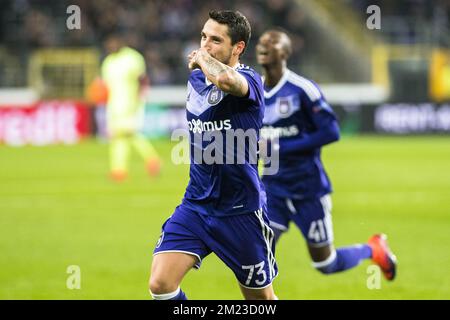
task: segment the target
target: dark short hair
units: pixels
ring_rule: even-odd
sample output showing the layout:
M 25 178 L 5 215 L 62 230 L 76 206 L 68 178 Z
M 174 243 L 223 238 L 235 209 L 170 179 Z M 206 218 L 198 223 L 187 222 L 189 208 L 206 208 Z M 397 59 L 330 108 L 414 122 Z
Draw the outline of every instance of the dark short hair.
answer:
M 276 33 L 280 35 L 283 35 L 287 37 L 288 42 L 283 44 L 283 49 L 289 57 L 292 53 L 292 42 L 291 37 L 288 31 L 282 27 L 276 26 L 265 31 L 264 34 L 269 33 Z
M 232 11 L 228 10 L 218 11 L 214 10 L 209 12 L 209 17 L 219 23 L 224 24 L 228 26 L 229 34 L 231 41 L 233 45 L 242 40 L 245 44 L 244 53 L 247 47 L 251 36 L 251 27 L 249 22 L 243 14 L 238 11 Z

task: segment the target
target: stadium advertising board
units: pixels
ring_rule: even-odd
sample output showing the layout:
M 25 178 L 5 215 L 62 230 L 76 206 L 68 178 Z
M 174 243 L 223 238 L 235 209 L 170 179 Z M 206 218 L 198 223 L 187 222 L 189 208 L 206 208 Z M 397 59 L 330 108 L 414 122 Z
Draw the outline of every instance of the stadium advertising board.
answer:
M 365 133 L 375 133 L 399 135 L 410 134 L 446 134 L 450 133 L 450 104 L 444 104 L 422 103 L 415 104 L 409 103 L 386 103 L 382 104 L 334 104 L 333 108 L 336 113 L 340 123 L 341 131 L 348 134 Z M 148 105 L 145 114 L 143 131 L 147 136 L 154 137 L 170 137 L 171 132 L 176 129 L 183 128 L 187 129 L 185 118 L 185 109 L 178 107 L 163 107 L 156 108 Z
M 399 104 L 385 104 L 376 108 L 374 114 L 374 125 L 377 132 L 381 132 L 399 134 L 422 133 L 450 133 L 450 104 L 436 105 L 431 103 L 417 104 L 409 104 L 401 103 Z
M 0 109 L 0 143 L 13 146 L 32 145 L 36 145 L 40 146 L 60 143 L 67 144 L 77 143 L 81 138 L 90 134 L 90 112 L 88 107 L 84 103 L 75 101 L 66 100 L 62 101 L 56 100 L 54 101 L 41 101 L 31 105 L 23 107 L 12 106 L 2 106 Z
M 332 105 L 338 117 L 341 129 L 345 133 L 375 133 L 399 135 L 414 134 L 446 134 L 450 133 L 450 104 L 418 103 L 386 103 L 374 105 Z
M 68 100 L 52 100 L 50 101 L 42 101 L 26 106 L 17 107 L 13 105 L 1 106 L 0 111 L 0 143 L 13 146 L 32 145 L 40 146 L 60 143 L 65 144 L 73 144 L 106 126 L 105 117 L 94 116 L 93 110 L 86 103 Z M 383 104 L 334 104 L 333 107 L 338 117 L 342 132 L 347 134 L 360 133 L 376 133 L 400 135 L 409 134 L 450 134 L 450 104 L 416 103 L 385 103 Z M 178 106 L 150 105 L 146 106 L 142 130 L 146 136 L 168 138 L 175 129 L 187 129 L 185 118 L 185 109 Z

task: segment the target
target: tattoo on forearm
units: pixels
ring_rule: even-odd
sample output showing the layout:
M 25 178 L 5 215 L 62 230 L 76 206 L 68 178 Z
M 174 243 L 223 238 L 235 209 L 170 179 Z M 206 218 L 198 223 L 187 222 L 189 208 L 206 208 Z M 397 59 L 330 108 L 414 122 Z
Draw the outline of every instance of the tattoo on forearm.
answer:
M 231 68 L 223 64 L 214 58 L 208 55 L 207 56 L 203 55 L 202 58 L 203 62 L 202 65 L 203 65 L 202 69 L 212 77 L 217 78 L 221 74 L 228 71 Z M 232 78 L 229 84 L 230 86 L 227 92 L 238 95 L 242 94 L 242 92 L 244 85 L 243 80 L 238 76 L 234 76 L 234 74 L 232 71 Z
M 235 83 L 235 91 L 237 92 L 241 92 L 242 90 L 242 88 L 244 85 L 242 81 L 239 77 L 237 77 Z
M 221 73 L 226 72 L 226 66 L 225 66 L 215 59 L 211 57 L 207 57 L 205 60 L 205 66 L 206 70 L 211 76 L 216 77 Z

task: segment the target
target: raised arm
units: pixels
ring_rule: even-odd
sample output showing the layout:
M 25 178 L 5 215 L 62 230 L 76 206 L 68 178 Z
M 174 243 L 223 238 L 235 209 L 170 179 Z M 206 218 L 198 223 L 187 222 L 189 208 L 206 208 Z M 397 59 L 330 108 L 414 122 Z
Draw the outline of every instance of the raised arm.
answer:
M 234 96 L 243 97 L 247 95 L 249 90 L 248 83 L 244 76 L 232 68 L 220 62 L 214 58 L 204 49 L 199 49 L 194 51 L 188 56 L 189 60 L 189 69 L 201 68 L 208 80 L 217 86 L 221 90 Z

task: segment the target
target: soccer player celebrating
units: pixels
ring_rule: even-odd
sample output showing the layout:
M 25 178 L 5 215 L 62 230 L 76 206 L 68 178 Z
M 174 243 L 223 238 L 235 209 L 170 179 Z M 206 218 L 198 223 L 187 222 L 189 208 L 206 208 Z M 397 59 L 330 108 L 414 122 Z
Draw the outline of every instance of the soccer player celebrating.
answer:
M 263 86 L 261 78 L 253 69 L 238 63 L 248 44 L 251 32 L 249 21 L 239 11 L 211 11 L 201 33 L 201 47 L 188 55 L 190 73 L 186 103 L 191 149 L 190 180 L 182 202 L 163 226 L 161 235 L 154 251 L 149 288 L 154 299 L 187 299 L 180 287 L 181 280 L 192 267 L 199 268 L 203 258 L 213 252 L 234 272 L 244 297 L 248 299 L 276 299 L 271 283 L 277 274 L 277 268 L 274 257 L 273 232 L 268 225 L 269 221 L 265 212 L 265 196 L 257 170 L 257 161 L 253 162 L 246 158 L 244 163 L 215 162 L 210 165 L 195 158 L 197 152 L 206 153 L 207 148 L 219 144 L 217 140 L 207 141 L 198 138 L 208 133 L 215 132 L 223 136 L 231 130 L 255 133 L 254 145 L 226 145 L 216 148 L 216 152 L 224 152 L 233 159 L 236 155 L 254 153 L 255 159 L 264 110 Z
M 282 233 L 288 230 L 290 221 L 294 222 L 301 231 L 304 237 L 315 268 L 326 275 L 346 270 L 357 266 L 361 260 L 371 258 L 379 266 L 388 280 L 394 280 L 396 269 L 396 259 L 388 247 L 385 235 L 379 234 L 372 236 L 367 243 L 335 249 L 333 245 L 333 236 L 330 194 L 332 190 L 329 179 L 325 171 L 320 157 L 321 147 L 338 140 L 340 135 L 337 121 L 334 113 L 317 85 L 287 69 L 287 60 L 291 52 L 291 40 L 285 32 L 276 29 L 267 31 L 260 37 L 256 48 L 257 58 L 264 71 L 264 94 L 266 107 L 262 132 L 261 147 L 279 151 L 279 171 L 272 175 L 263 175 L 263 182 L 266 189 L 269 220 L 277 241 Z
M 139 133 L 139 117 L 142 116 L 142 108 L 144 103 L 141 97 L 142 87 L 147 81 L 145 61 L 142 55 L 137 51 L 125 45 L 124 41 L 119 35 L 113 34 L 108 37 L 105 42 L 105 46 L 108 54 L 101 66 L 102 78 L 106 84 L 108 91 L 107 109 L 106 107 L 108 133 L 110 140 L 110 175 L 113 180 L 120 181 L 126 178 L 128 174 L 128 160 L 131 146 L 133 146 L 146 163 L 146 169 L 151 176 L 159 174 L 161 163 L 159 157 L 152 145 L 143 135 Z

